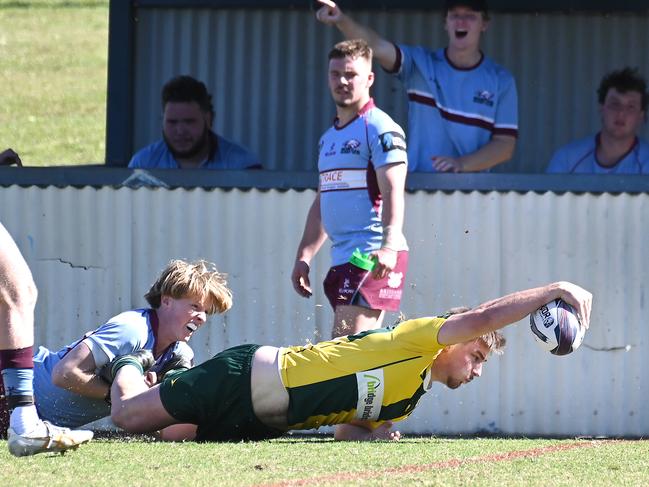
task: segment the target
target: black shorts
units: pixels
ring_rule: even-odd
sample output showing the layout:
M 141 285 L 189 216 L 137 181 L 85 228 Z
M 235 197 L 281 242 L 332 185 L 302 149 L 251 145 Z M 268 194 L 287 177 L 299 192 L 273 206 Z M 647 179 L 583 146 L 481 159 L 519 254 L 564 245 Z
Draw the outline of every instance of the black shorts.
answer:
M 180 422 L 198 425 L 196 441 L 240 441 L 269 439 L 281 436 L 285 432 L 268 427 L 260 422 L 253 412 L 251 396 L 251 371 L 253 355 L 260 346 L 248 344 L 227 349 L 200 365 L 166 379 L 160 384 L 160 397 L 165 410 Z

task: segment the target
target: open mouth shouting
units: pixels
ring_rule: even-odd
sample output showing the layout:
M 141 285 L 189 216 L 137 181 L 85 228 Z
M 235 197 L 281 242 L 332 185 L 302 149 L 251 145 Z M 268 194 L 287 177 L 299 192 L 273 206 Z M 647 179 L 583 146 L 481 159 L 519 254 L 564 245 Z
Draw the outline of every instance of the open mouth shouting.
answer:
M 462 39 L 466 37 L 468 35 L 468 31 L 463 29 L 458 29 L 453 33 L 455 33 L 455 37 L 458 39 Z
M 186 326 L 187 329 L 192 333 L 198 329 L 198 327 L 195 323 L 191 322 L 188 322 Z

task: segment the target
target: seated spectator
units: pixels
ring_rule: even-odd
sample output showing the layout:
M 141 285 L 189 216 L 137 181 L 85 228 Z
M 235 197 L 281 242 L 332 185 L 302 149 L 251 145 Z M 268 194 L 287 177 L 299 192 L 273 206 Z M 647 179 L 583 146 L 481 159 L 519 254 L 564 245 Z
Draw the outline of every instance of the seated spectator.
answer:
M 645 81 L 636 70 L 627 67 L 621 70 L 611 72 L 604 76 L 597 91 L 601 117 L 601 129 L 599 133 L 570 143 L 556 151 L 547 168 L 547 173 L 634 174 L 649 174 L 649 143 L 639 138 L 637 134 L 646 117 L 646 113 L 649 97 Z
M 9 148 L 4 151 L 0 153 L 0 166 L 8 165 L 7 166 L 15 164 L 18 166 L 22 166 L 21 160 L 19 156 L 16 152 Z
M 199 168 L 232 170 L 261 168 L 258 158 L 247 149 L 215 133 L 212 129 L 214 113 L 211 96 L 207 91 L 205 84 L 189 76 L 178 76 L 165 83 L 162 92 L 163 126 L 162 139 L 138 151 L 130 161 L 128 168 L 162 169 L 183 168 Z

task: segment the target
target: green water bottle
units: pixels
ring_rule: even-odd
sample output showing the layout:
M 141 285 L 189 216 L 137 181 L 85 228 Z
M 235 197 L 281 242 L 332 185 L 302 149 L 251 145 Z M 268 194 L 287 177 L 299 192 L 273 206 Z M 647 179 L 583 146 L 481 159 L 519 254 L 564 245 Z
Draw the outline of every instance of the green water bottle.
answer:
M 368 253 L 362 253 L 357 247 L 351 257 L 349 261 L 352 264 L 364 270 L 368 271 L 372 271 L 376 264 L 376 259 Z

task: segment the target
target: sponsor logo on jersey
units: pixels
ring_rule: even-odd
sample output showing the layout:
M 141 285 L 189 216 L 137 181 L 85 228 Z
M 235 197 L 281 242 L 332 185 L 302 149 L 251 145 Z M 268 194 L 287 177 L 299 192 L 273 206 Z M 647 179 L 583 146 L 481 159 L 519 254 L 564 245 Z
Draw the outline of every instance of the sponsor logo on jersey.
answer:
M 340 190 L 367 189 L 367 169 L 334 169 L 336 170 L 325 171 L 320 173 L 320 192 L 336 191 Z
M 405 151 L 407 148 L 405 139 L 403 135 L 397 132 L 385 132 L 387 133 L 380 134 L 379 137 L 383 151 L 384 152 L 389 152 L 393 150 L 401 150 Z
M 369 420 L 376 421 L 379 417 L 384 394 L 384 378 L 383 369 L 376 369 L 368 371 L 356 373 L 358 391 L 358 395 L 356 413 L 356 419 L 365 420 Z
M 332 143 L 328 151 L 324 153 L 325 157 L 329 157 L 335 155 L 336 155 L 335 144 L 336 146 L 335 142 L 333 143 Z
M 358 140 L 354 139 L 350 139 L 344 143 L 341 149 L 341 154 L 349 154 L 360 155 L 360 148 L 361 144 Z
M 482 104 L 491 107 L 494 105 L 494 94 L 486 90 L 480 90 L 475 93 L 473 100 L 476 103 Z

